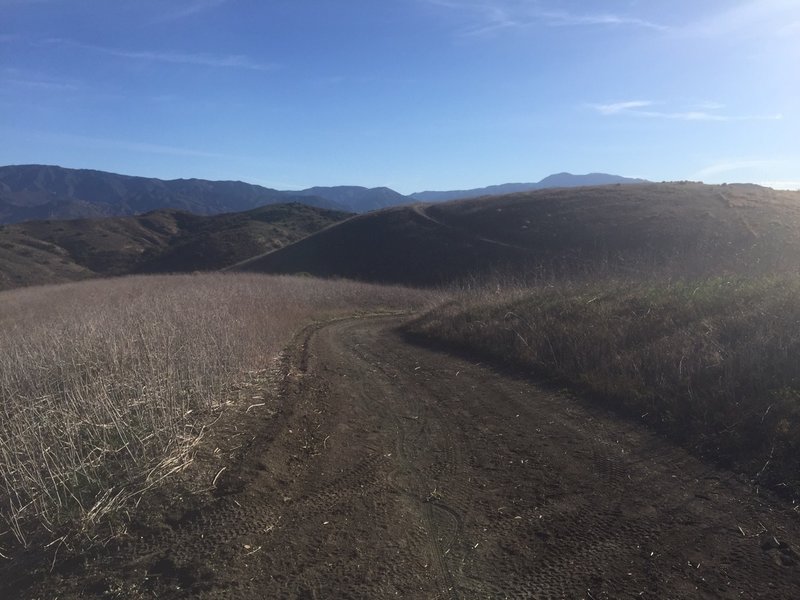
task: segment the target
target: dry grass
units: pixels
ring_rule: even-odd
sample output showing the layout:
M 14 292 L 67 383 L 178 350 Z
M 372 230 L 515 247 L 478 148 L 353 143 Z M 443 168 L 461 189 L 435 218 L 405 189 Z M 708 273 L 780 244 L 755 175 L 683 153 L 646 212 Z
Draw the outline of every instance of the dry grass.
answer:
M 24 543 L 46 530 L 52 540 L 81 531 L 90 536 L 96 524 L 129 505 L 143 492 L 186 464 L 192 449 L 209 420 L 231 396 L 231 389 L 248 371 L 264 369 L 298 327 L 311 320 L 363 310 L 418 307 L 429 295 L 414 290 L 307 278 L 248 275 L 187 275 L 115 279 L 0 292 L 0 467 L 0 517 L 8 529 L 3 537 Z
M 663 432 L 700 455 L 707 456 L 744 473 L 754 481 L 799 496 L 800 487 L 800 278 L 786 276 L 760 279 L 720 279 L 680 283 L 602 283 L 541 286 L 537 288 L 473 290 L 462 294 L 459 300 L 435 308 L 412 326 L 412 333 L 559 381 L 576 389 L 586 397 L 621 410 Z

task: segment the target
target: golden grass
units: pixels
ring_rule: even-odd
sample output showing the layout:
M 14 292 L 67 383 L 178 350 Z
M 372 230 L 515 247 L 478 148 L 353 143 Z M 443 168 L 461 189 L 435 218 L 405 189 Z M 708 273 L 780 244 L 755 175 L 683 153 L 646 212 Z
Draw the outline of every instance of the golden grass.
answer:
M 231 388 L 250 371 L 264 369 L 301 325 L 313 320 L 365 310 L 417 308 L 430 294 L 410 289 L 307 278 L 217 274 L 139 277 L 30 288 L 0 293 L 0 518 L 8 529 L 3 537 L 25 543 L 44 528 L 52 539 L 82 531 L 90 536 L 95 525 L 186 464 L 192 448 L 210 420 L 231 396 Z

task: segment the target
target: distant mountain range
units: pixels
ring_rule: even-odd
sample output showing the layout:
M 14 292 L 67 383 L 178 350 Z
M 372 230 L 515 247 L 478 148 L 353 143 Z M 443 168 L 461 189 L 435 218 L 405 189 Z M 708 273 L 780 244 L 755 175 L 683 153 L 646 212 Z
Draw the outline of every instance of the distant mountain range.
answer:
M 466 190 L 440 191 L 426 191 L 414 193 L 409 196 L 417 201 L 430 202 L 440 202 L 458 199 L 470 198 L 493 195 L 499 195 L 543 189 L 620 184 L 634 184 L 647 183 L 647 180 L 630 178 L 602 173 L 592 173 L 584 175 L 576 175 L 569 173 L 564 172 L 548 176 L 536 183 L 510 183 Z
M 334 187 L 314 187 L 294 193 L 301 196 L 321 198 L 335 203 L 344 209 L 353 212 L 361 213 L 383 208 L 411 203 L 414 200 L 387 187 L 369 188 L 357 186 L 338 186 Z
M 164 180 L 115 174 L 101 171 L 68 169 L 55 166 L 23 165 L 0 167 L 0 223 L 11 223 L 31 220 L 89 218 L 136 215 L 159 209 L 177 209 L 200 215 L 208 215 L 249 210 L 270 204 L 296 202 L 327 209 L 342 209 L 338 204 L 318 197 L 298 195 L 240 182 L 192 179 Z
M 67 219 L 138 215 L 149 211 L 165 209 L 183 210 L 198 215 L 209 215 L 243 211 L 278 203 L 298 202 L 315 207 L 359 213 L 421 201 L 434 202 L 478 196 L 495 195 L 554 187 L 570 187 L 591 185 L 640 183 L 644 181 L 599 173 L 584 175 L 559 174 L 550 176 L 537 183 L 512 183 L 468 190 L 420 192 L 406 196 L 386 187 L 370 188 L 354 186 L 314 187 L 299 191 L 282 191 L 236 181 L 212 181 L 197 179 L 168 180 L 122 175 L 95 170 L 73 169 L 42 165 L 0 166 L 0 224 L 49 219 Z

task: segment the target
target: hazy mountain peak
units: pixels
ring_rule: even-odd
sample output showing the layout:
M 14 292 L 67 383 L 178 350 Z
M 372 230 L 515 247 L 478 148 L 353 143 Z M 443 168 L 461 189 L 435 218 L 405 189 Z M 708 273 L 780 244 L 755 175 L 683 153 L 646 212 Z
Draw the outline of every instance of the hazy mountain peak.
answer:
M 524 183 L 509 183 L 465 190 L 437 191 L 427 191 L 411 194 L 412 198 L 419 201 L 435 202 L 491 195 L 500 195 L 548 188 L 590 186 L 600 185 L 646 183 L 646 180 L 629 178 L 605 173 L 591 173 L 583 175 L 576 175 L 566 172 L 562 172 L 547 176 L 538 182 Z

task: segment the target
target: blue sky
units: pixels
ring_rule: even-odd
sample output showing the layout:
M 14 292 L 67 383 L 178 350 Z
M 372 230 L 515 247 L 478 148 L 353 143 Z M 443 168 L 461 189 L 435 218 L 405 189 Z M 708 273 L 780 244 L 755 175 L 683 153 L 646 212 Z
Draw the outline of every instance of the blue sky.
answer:
M 497 0 L 0 0 L 0 164 L 42 163 L 165 178 L 236 179 L 283 189 L 345 184 L 391 187 L 404 193 L 430 189 L 468 188 L 506 182 L 535 181 L 551 173 L 601 171 L 656 180 L 745 181 L 800 188 L 800 3 L 796 0 Z

